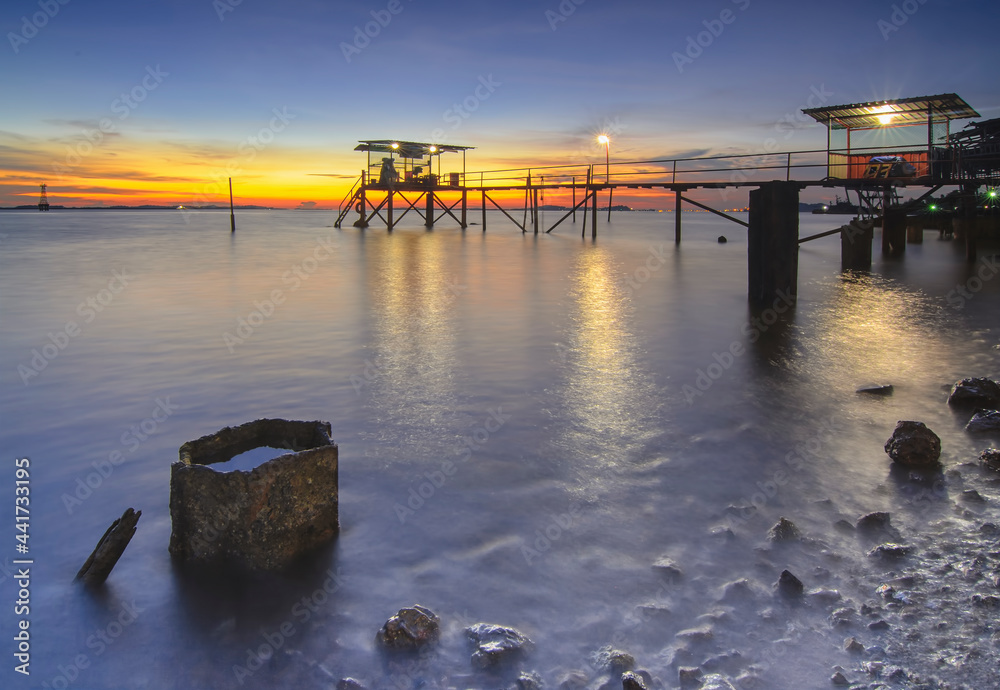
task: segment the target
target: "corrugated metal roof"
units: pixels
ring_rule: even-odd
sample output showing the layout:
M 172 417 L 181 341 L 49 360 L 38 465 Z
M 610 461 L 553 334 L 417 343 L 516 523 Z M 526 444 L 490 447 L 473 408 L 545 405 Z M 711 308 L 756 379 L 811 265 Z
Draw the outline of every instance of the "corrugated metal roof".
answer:
M 387 139 L 385 140 L 361 140 L 355 151 L 371 151 L 383 153 L 393 153 L 405 158 L 422 158 L 428 155 L 437 154 L 444 152 L 459 152 L 475 148 L 470 146 L 448 145 Z
M 929 115 L 934 122 L 977 117 L 981 117 L 974 109 L 955 93 L 946 94 L 807 109 L 801 111 L 833 129 L 863 129 L 904 125 L 927 124 Z

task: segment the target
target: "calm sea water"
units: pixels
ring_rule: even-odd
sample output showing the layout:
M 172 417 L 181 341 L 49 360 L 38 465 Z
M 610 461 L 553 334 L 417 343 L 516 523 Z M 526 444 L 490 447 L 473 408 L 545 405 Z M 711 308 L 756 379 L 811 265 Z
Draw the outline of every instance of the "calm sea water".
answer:
M 3 365 L 0 495 L 5 572 L 14 557 L 14 458 L 31 459 L 31 683 L 12 672 L 14 580 L 2 575 L 4 687 L 176 688 L 319 686 L 346 675 L 401 687 L 432 686 L 471 671 L 460 627 L 481 620 L 516 626 L 535 640 L 536 654 L 523 664 L 556 684 L 560 672 L 588 668 L 587 656 L 607 643 L 627 649 L 671 688 L 677 682 L 672 653 L 685 644 L 698 666 L 700 648 L 674 636 L 682 630 L 708 625 L 720 650 L 736 649 L 778 688 L 801 688 L 828 677 L 844 634 L 829 629 L 822 606 L 761 614 L 763 603 L 742 613 L 719 601 L 726 583 L 746 576 L 761 595 L 787 566 L 810 587 L 833 587 L 864 601 L 864 551 L 830 526 L 873 510 L 890 510 L 900 528 L 918 530 L 920 518 L 890 479 L 882 446 L 898 419 L 922 419 L 942 437 L 946 465 L 974 459 L 983 445 L 943 403 L 951 383 L 964 376 L 997 374 L 1000 280 L 986 280 L 968 301 L 950 292 L 977 271 L 960 260 L 964 248 L 931 232 L 901 260 L 876 260 L 871 277 L 840 276 L 837 236 L 802 246 L 798 304 L 779 319 L 747 309 L 745 230 L 704 214 L 686 214 L 684 242 L 674 248 L 671 214 L 616 214 L 594 242 L 566 224 L 551 235 L 524 235 L 492 213 L 488 228 L 333 229 L 331 213 L 243 212 L 232 236 L 224 213 L 123 212 L 0 213 L 0 349 Z M 260 417 L 329 420 L 340 449 L 340 538 L 304 568 L 268 578 L 222 580 L 183 572 L 169 560 L 168 472 L 182 442 Z M 436 652 L 403 670 L 375 652 L 373 636 L 389 615 L 416 602 L 440 614 L 445 632 Z M 138 532 L 100 595 L 74 587 L 72 578 L 109 523 L 130 506 L 143 511 Z M 767 548 L 766 531 L 783 514 L 823 545 L 785 552 Z M 668 583 L 650 565 L 666 556 L 686 572 L 681 583 Z M 895 384 L 892 398 L 860 398 L 854 390 L 869 381 Z M 247 652 L 278 638 L 282 647 L 257 671 Z M 844 219 L 801 216 L 801 235 L 832 228 Z M 775 660 L 775 639 L 792 655 Z

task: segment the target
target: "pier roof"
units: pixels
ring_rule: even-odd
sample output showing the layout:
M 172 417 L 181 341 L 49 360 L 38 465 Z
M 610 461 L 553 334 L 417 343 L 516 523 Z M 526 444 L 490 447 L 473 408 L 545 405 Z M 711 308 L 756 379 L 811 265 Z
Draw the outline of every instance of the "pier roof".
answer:
M 937 122 L 976 117 L 981 117 L 972 107 L 955 93 L 945 94 L 806 109 L 802 111 L 832 129 L 867 129 L 891 126 L 927 124 L 929 120 Z
M 384 139 L 386 140 L 359 140 L 359 144 L 355 147 L 355 151 L 377 152 L 395 154 L 405 158 L 422 158 L 428 155 L 439 154 L 445 152 L 462 152 L 476 147 L 466 146 L 406 141 L 402 140 Z

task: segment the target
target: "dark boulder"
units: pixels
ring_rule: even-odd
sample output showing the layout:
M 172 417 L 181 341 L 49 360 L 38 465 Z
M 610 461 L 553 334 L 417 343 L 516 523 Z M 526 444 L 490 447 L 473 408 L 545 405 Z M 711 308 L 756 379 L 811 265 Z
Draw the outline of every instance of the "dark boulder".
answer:
M 981 410 L 977 411 L 967 424 L 965 430 L 974 433 L 995 433 L 1000 432 L 1000 410 L 992 410 Z
M 480 623 L 465 629 L 466 635 L 474 646 L 472 661 L 473 666 L 484 669 L 490 668 L 515 658 L 530 650 L 533 645 L 530 639 L 515 629 L 498 625 L 485 623 Z
M 890 438 L 885 443 L 884 450 L 894 462 L 911 467 L 936 467 L 939 463 L 941 448 L 940 438 L 920 421 L 899 421 L 896 426 Z
M 789 520 L 784 517 L 780 517 L 778 522 L 768 531 L 768 540 L 774 542 L 782 542 L 795 540 L 800 537 L 800 533 L 797 527 Z
M 411 651 L 423 647 L 436 641 L 440 634 L 440 620 L 431 610 L 418 605 L 402 609 L 388 620 L 376 635 L 376 641 L 384 648 L 401 651 Z
M 989 378 L 982 377 L 978 378 L 965 378 L 955 383 L 950 393 L 948 400 L 949 404 L 960 407 L 1000 407 L 1000 383 Z
M 983 451 L 980 456 L 980 463 L 986 468 L 997 471 L 1000 471 L 1000 449 L 990 448 Z

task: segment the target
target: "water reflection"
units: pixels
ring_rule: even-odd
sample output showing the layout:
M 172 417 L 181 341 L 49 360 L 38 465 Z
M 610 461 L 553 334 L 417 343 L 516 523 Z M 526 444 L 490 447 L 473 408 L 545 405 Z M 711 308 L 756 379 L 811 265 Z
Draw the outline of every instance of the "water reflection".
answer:
M 660 406 L 650 375 L 641 362 L 642 355 L 633 326 L 632 306 L 619 279 L 620 271 L 609 251 L 599 246 L 588 246 L 581 251 L 574 262 L 570 296 L 573 301 L 570 329 L 565 350 L 565 381 L 562 391 L 564 414 L 568 423 L 563 429 L 563 442 L 573 454 L 575 468 L 589 478 L 600 478 L 603 473 L 593 474 L 594 466 L 607 468 L 623 463 L 640 450 L 653 433 L 651 420 Z
M 455 303 L 463 289 L 456 276 L 442 243 L 427 234 L 396 233 L 365 240 L 366 280 L 371 309 L 372 347 L 363 372 L 356 373 L 370 389 L 370 403 L 375 415 L 375 432 L 379 438 L 404 440 L 404 450 L 424 454 L 440 451 L 456 407 L 454 368 L 456 358 L 455 325 Z

